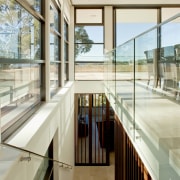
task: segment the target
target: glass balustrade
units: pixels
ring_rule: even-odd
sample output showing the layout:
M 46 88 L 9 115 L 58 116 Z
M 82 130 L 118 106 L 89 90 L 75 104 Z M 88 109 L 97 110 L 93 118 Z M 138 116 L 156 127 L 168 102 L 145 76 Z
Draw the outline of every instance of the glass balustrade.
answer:
M 56 177 L 54 176 L 58 176 L 57 170 L 58 172 L 60 168 L 71 169 L 72 169 L 72 166 L 52 159 L 48 157 L 48 150 L 45 155 L 45 156 L 40 155 L 20 148 L 9 145 L 0 144 L 0 178 L 1 180 L 10 179 L 32 179 L 37 180 L 52 179 Z M 15 173 L 16 171 L 20 172 L 22 173 Z
M 107 53 L 104 60 L 105 64 L 104 62 L 104 78 L 105 92 L 106 96 L 107 96 L 110 103 L 113 108 L 114 110 L 115 108 L 115 81 L 116 83 L 115 78 L 115 68 L 116 66 L 115 61 L 116 63 L 115 58 L 115 54 L 114 50 L 112 51 Z
M 176 180 L 180 179 L 180 125 L 179 121 L 180 113 L 180 70 L 179 66 L 180 58 L 180 13 L 165 22 L 139 35 L 106 54 L 105 69 L 104 78 L 105 76 L 105 89 L 107 98 L 111 98 L 108 93 L 111 92 L 115 98 L 115 107 L 113 107 L 124 128 L 135 146 L 137 151 L 147 168 L 153 179 L 162 180 Z

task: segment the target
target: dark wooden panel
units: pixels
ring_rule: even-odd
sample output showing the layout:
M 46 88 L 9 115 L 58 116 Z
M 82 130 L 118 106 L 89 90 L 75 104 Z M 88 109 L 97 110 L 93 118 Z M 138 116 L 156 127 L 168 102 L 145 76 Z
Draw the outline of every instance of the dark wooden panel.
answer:
M 152 180 L 152 179 L 146 168 L 138 155 L 131 141 L 125 131 L 117 116 L 115 116 L 115 180 Z

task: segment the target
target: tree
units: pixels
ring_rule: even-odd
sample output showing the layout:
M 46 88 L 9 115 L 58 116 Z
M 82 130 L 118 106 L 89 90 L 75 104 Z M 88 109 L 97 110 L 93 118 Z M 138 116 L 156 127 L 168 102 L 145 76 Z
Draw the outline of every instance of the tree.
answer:
M 31 14 L 26 11 L 17 3 L 13 1 L 5 0 L 0 0 L 0 32 L 0 56 L 11 58 L 20 58 L 37 59 L 41 59 L 40 54 L 36 57 L 35 54 L 38 50 L 40 46 L 40 24 Z
M 76 57 L 80 54 L 89 52 L 91 48 L 93 43 L 94 43 L 93 40 L 89 39 L 88 33 L 86 31 L 84 27 L 85 26 L 76 26 L 75 31 L 75 56 Z

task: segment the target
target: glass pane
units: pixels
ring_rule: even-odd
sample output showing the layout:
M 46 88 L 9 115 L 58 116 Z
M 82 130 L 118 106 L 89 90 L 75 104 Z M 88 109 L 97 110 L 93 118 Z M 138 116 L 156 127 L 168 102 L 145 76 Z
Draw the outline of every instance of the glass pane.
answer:
M 66 63 L 64 65 L 64 82 L 67 82 L 69 78 L 68 76 L 69 70 L 69 65 L 70 64 Z
M 51 63 L 50 68 L 50 88 L 51 96 L 53 96 L 59 86 L 58 74 L 59 64 L 53 63 Z
M 60 55 L 59 52 L 60 54 L 59 48 L 60 50 L 59 43 L 60 42 L 58 36 L 55 36 L 55 35 L 51 33 L 50 36 L 50 60 L 53 61 L 59 61 L 60 59 Z
M 105 57 L 104 70 L 106 71 L 104 75 L 105 83 L 105 91 L 106 95 L 108 98 L 110 102 L 110 103 L 114 110 L 115 110 L 115 92 L 116 86 L 115 88 L 116 81 L 115 77 L 116 71 L 116 63 L 115 50 L 111 50 L 113 51 L 108 52 Z
M 103 77 L 104 71 L 104 63 L 102 62 L 93 62 L 95 63 L 91 62 L 92 63 L 88 62 L 77 62 L 79 63 L 75 63 L 75 80 L 103 80 L 104 76 Z
M 66 21 L 64 23 L 64 37 L 65 41 L 68 41 L 68 25 Z
M 145 31 L 157 24 L 157 10 L 155 9 L 117 9 L 116 12 L 116 44 L 117 46 L 123 43 Z
M 104 45 L 102 44 L 75 44 L 75 48 L 76 54 L 75 61 L 92 62 L 103 62 L 104 60 L 103 52 L 104 48 Z
M 136 71 L 135 76 L 136 81 L 139 81 L 144 84 L 145 87 L 147 85 L 152 88 L 154 87 L 157 87 L 157 69 L 154 64 L 157 64 L 157 55 L 158 51 L 157 46 L 157 29 L 154 30 L 136 39 L 135 44 L 135 73 Z
M 36 9 L 36 11 L 41 13 L 41 0 L 27 0 L 28 2 L 35 11 Z
M 0 17 L 0 23 L 2 28 L 0 30 L 0 57 L 8 58 L 27 59 L 41 59 L 41 42 L 40 38 L 41 34 L 41 24 L 31 15 L 17 4 L 10 1 L 6 2 L 5 0 L 1 5 Z
M 65 41 L 64 46 L 64 60 L 67 61 L 68 61 L 68 47 L 69 47 L 67 43 Z
M 55 7 L 51 5 L 50 8 L 50 24 L 51 28 L 53 28 L 57 31 L 59 32 L 59 28 L 60 30 L 59 25 L 59 14 Z
M 12 171 L 9 170 L 10 166 L 13 170 L 24 172 L 16 174 L 16 179 L 23 179 L 23 180 L 27 179 L 40 180 L 49 179 L 53 179 L 52 175 L 53 173 L 57 173 L 61 165 L 61 163 L 56 162 L 49 158 L 48 153 L 45 154 L 45 157 L 40 156 L 37 154 L 35 154 L 14 148 L 7 145 L 2 145 L 1 143 L 0 148 L 0 154 L 1 152 L 0 162 L 3 169 L 1 171 L 1 180 L 6 179 L 12 179 Z M 13 163 L 17 161 L 19 162 L 17 163 Z
M 76 9 L 76 23 L 82 23 L 86 24 L 91 23 L 102 23 L 102 9 Z
M 115 54 L 116 60 L 116 75 L 115 73 L 116 81 L 116 88 L 115 90 L 116 94 L 115 94 L 117 102 L 116 108 L 116 112 L 117 112 L 126 130 L 133 139 L 134 132 L 133 134 L 134 116 L 134 67 L 134 42 L 133 40 L 126 43 L 121 46 L 116 48 Z
M 159 64 L 159 68 L 161 68 L 161 77 L 160 75 L 161 88 L 166 91 L 166 95 L 175 100 L 179 100 L 179 96 L 180 78 L 179 60 L 180 52 L 180 36 L 178 36 L 178 32 L 180 32 L 180 17 L 169 23 L 162 26 L 161 31 L 161 50 Z
M 157 135 L 156 134 L 154 127 L 158 127 L 158 121 L 156 117 L 158 112 L 158 106 L 161 106 L 161 97 L 153 91 L 158 87 L 157 80 L 157 62 L 158 58 L 157 37 L 157 29 L 155 29 L 135 39 L 135 136 L 135 140 L 140 150 L 141 154 L 143 154 L 148 163 L 156 177 L 158 177 L 158 173 L 156 171 L 157 167 L 154 166 L 156 155 L 149 152 L 153 150 L 153 146 L 149 140 Z M 151 136 L 148 135 L 151 130 Z M 146 151 L 143 149 L 149 149 Z
M 173 149 L 174 138 L 179 136 L 176 132 L 180 131 L 177 125 L 178 120 L 177 115 L 179 113 L 178 96 L 178 86 L 177 88 L 179 66 L 175 59 L 175 48 L 178 48 L 178 42 L 180 42 L 178 34 L 180 29 L 178 24 L 179 19 L 174 20 L 176 21 L 164 25 L 160 27 L 161 31 L 161 47 L 157 48 L 157 29 L 156 29 L 141 36 L 136 39 L 135 54 L 136 54 L 135 71 L 135 123 L 136 121 L 135 138 L 136 142 L 141 152 L 146 159 L 154 174 L 161 179 L 167 179 L 171 178 L 173 173 L 174 179 L 179 179 L 173 168 L 175 166 L 170 164 L 176 163 L 172 157 L 174 155 Z M 157 166 L 161 169 L 157 172 Z M 168 155 L 171 151 L 172 156 Z
M 89 44 L 96 43 L 103 43 L 103 26 L 76 26 L 75 29 L 75 43 L 85 43 Z
M 2 131 L 4 130 L 21 117 L 30 109 L 28 108 L 32 109 L 36 104 L 40 102 L 40 66 L 35 64 L 1 64 L 0 67 L 0 92 L 1 100 L 0 104 L 1 110 L 1 127 Z

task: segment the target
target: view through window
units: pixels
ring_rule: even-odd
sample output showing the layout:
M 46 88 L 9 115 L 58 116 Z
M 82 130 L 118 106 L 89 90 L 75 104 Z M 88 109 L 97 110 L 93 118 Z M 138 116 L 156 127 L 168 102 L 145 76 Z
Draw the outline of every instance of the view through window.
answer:
M 14 0 L 8 1 L 2 0 L 0 3 L 0 22 L 1 26 L 0 31 L 0 98 L 0 105 L 1 111 L 0 115 L 1 125 L 2 140 L 10 134 L 16 128 L 23 123 L 25 119 L 29 116 L 35 111 L 37 106 L 40 102 L 41 97 L 40 97 L 41 75 L 40 77 L 41 69 L 41 63 L 44 63 L 41 59 L 41 22 L 37 19 Z M 35 10 L 32 12 L 37 15 L 36 13 L 36 9 L 40 9 L 40 4 L 37 2 Z
M 103 80 L 103 76 L 104 60 L 103 56 L 104 46 L 104 37 L 103 39 L 104 32 L 104 28 L 102 18 L 103 20 L 103 9 L 76 9 L 76 13 L 75 34 L 75 80 Z

